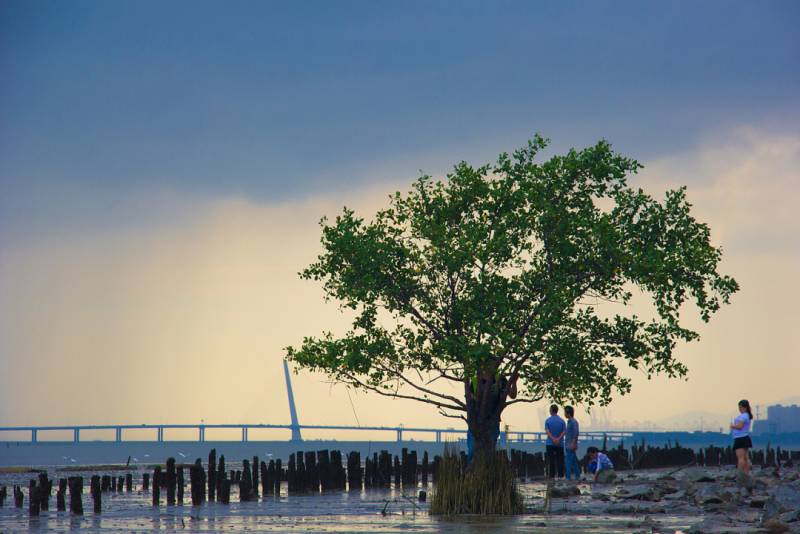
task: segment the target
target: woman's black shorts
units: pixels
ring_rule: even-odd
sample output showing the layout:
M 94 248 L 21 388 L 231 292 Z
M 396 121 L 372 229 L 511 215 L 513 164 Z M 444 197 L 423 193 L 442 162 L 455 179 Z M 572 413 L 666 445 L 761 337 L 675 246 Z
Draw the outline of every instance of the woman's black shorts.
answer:
M 735 438 L 733 448 L 735 450 L 745 448 L 743 449 L 748 449 L 752 448 L 752 442 L 750 436 L 745 436 L 743 437 Z

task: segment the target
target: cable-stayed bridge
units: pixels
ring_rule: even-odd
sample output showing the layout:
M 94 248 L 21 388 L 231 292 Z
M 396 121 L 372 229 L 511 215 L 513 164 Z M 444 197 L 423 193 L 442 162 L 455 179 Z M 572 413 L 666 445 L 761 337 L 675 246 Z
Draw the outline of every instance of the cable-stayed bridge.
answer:
M 198 442 L 205 442 L 207 429 L 240 429 L 242 442 L 249 442 L 249 431 L 253 429 L 289 429 L 291 441 L 302 441 L 302 430 L 322 430 L 362 432 L 367 431 L 393 433 L 398 442 L 403 441 L 404 433 L 424 434 L 436 443 L 440 443 L 445 439 L 457 439 L 466 437 L 467 429 L 394 426 L 364 426 L 299 424 L 289 369 L 285 359 L 283 363 L 291 424 L 244 423 L 232 424 L 128 424 L 27 426 L 12 426 L 0 427 L 0 440 L 3 440 L 4 433 L 29 433 L 30 441 L 36 444 L 40 439 L 40 435 L 50 432 L 72 432 L 72 442 L 81 443 L 81 432 L 90 431 L 114 431 L 114 441 L 123 443 L 125 430 L 154 430 L 154 441 L 164 443 L 166 430 L 187 429 L 196 429 Z M 500 442 L 524 442 L 543 443 L 546 439 L 546 433 L 539 431 L 512 431 L 501 431 Z M 611 431 L 601 432 L 583 432 L 581 436 L 583 441 L 618 441 L 632 436 L 632 432 Z

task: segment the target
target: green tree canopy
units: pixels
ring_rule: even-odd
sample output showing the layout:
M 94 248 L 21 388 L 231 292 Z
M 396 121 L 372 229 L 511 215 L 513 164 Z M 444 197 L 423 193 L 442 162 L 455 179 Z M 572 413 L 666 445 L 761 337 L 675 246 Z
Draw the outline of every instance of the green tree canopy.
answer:
M 722 251 L 711 244 L 709 227 L 693 218 L 684 188 L 668 191 L 662 203 L 627 184 L 626 177 L 642 167 L 637 161 L 615 153 L 606 141 L 537 163 L 537 155 L 548 143 L 536 135 L 524 148 L 498 156 L 496 163 L 475 167 L 461 161 L 442 182 L 422 175 L 407 194 L 395 193 L 370 222 L 346 208 L 334 221 L 321 220 L 323 253 L 300 276 L 322 282 L 326 296 L 355 311 L 352 329 L 343 336 L 306 337 L 299 348 L 287 348 L 287 356 L 302 368 L 321 371 L 341 383 L 395 397 L 411 398 L 437 406 L 443 413 L 464 418 L 479 441 L 492 448 L 485 436 L 508 404 L 546 399 L 588 404 L 609 402 L 615 390 L 623 395 L 631 389 L 630 380 L 619 372 L 626 365 L 651 375 L 684 376 L 688 369 L 674 357 L 677 342 L 694 340 L 699 336 L 680 321 L 690 302 L 705 322 L 739 287 L 734 279 L 717 273 Z M 646 296 L 656 310 L 647 321 L 634 314 L 629 302 L 637 292 Z M 437 380 L 463 384 L 463 394 L 453 395 L 438 387 Z M 594 302 L 618 302 L 618 315 L 601 314 Z M 518 381 L 520 396 L 508 395 Z

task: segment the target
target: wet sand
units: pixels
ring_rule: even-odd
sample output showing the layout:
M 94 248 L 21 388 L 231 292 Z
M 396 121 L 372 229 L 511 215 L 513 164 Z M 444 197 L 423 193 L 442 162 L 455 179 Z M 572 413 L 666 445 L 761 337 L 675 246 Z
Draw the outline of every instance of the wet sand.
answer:
M 26 494 L 24 507 L 16 510 L 10 497 L 0 511 L 0 532 L 37 531 L 145 532 L 157 530 L 188 532 L 228 531 L 299 532 L 550 532 L 554 533 L 579 532 L 755 532 L 761 530 L 764 516 L 776 494 L 783 499 L 773 511 L 778 519 L 792 520 L 780 505 L 800 496 L 800 474 L 797 469 L 754 470 L 753 488 L 749 490 L 738 483 L 733 468 L 688 469 L 665 478 L 670 469 L 621 472 L 622 481 L 604 485 L 555 483 L 547 509 L 547 485 L 543 480 L 520 484 L 526 503 L 526 514 L 514 517 L 472 517 L 442 518 L 428 515 L 428 504 L 415 502 L 418 489 L 335 492 L 313 495 L 287 495 L 285 483 L 280 496 L 267 496 L 257 501 L 240 503 L 234 485 L 230 506 L 209 502 L 195 508 L 188 504 L 166 507 L 162 491 L 162 504 L 158 509 L 151 506 L 151 492 L 103 493 L 103 512 L 94 516 L 87 485 L 83 494 L 85 516 L 81 517 L 55 511 L 55 497 L 51 498 L 51 509 L 36 518 L 28 518 L 27 484 L 32 475 L 20 473 L 0 474 L 0 485 L 21 484 Z M 790 532 L 800 532 L 800 521 L 783 521 Z M 81 473 L 87 481 L 91 474 L 104 474 L 100 470 Z M 50 476 L 58 480 L 57 467 L 49 467 Z M 133 477 L 139 488 L 143 470 Z

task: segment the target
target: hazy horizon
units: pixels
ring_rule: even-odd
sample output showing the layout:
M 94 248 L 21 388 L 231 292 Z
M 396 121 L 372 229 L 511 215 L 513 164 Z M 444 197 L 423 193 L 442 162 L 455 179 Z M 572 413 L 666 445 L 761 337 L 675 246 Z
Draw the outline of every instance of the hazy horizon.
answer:
M 721 271 L 737 278 L 742 290 L 706 325 L 694 321 L 702 338 L 676 350 L 689 369 L 687 380 L 635 377 L 631 395 L 616 399 L 607 411 L 614 421 L 667 421 L 683 414 L 733 414 L 740 397 L 762 406 L 800 396 L 800 291 L 796 282 L 800 267 L 800 135 L 799 6 L 795 3 L 708 2 L 647 5 L 628 1 L 602 5 L 544 2 L 374 4 L 366 2 L 292 4 L 187 2 L 155 3 L 7 1 L 0 4 L 0 424 L 289 422 L 282 368 L 283 347 L 348 324 L 333 303 L 325 304 L 320 287 L 296 276 L 319 253 L 319 218 L 337 214 L 345 204 L 369 216 L 395 191 L 406 191 L 421 170 L 441 178 L 460 159 L 479 165 L 521 145 L 537 131 L 553 140 L 552 154 L 607 138 L 617 150 L 642 162 L 646 168 L 630 182 L 659 198 L 665 189 L 686 184 L 696 217 L 710 225 L 714 243 L 724 249 Z M 301 423 L 455 426 L 429 406 L 346 390 L 304 371 L 292 378 Z M 544 401 L 532 406 L 514 406 L 503 415 L 512 430 L 537 430 Z

